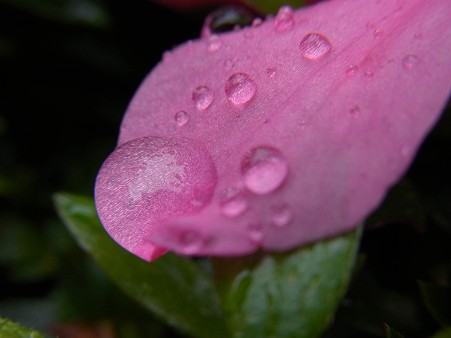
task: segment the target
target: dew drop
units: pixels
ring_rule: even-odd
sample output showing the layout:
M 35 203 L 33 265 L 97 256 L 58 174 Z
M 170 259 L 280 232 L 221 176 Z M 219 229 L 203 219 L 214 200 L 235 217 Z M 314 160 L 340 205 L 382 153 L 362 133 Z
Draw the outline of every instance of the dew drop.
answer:
M 357 105 L 355 105 L 350 108 L 349 112 L 352 116 L 356 116 L 360 115 L 361 111 L 361 108 Z
M 317 33 L 310 33 L 305 36 L 302 40 L 300 44 L 301 55 L 305 58 L 311 60 L 315 60 L 325 56 L 331 49 L 331 45 L 327 38 L 321 34 Z
M 207 48 L 209 52 L 214 52 L 218 50 L 219 50 L 222 45 L 222 43 L 218 36 L 216 35 L 212 35 L 209 39 Z
M 378 39 L 382 37 L 383 33 L 383 31 L 379 29 L 374 29 L 373 31 L 373 35 L 375 39 Z
M 198 110 L 204 110 L 208 108 L 211 105 L 214 98 L 213 91 L 212 93 L 211 89 L 205 86 L 199 86 L 193 91 L 192 96 L 192 101 L 193 99 L 195 105 Z
M 197 253 L 204 245 L 205 244 L 203 239 L 200 234 L 194 231 L 190 230 L 183 232 L 180 237 L 180 242 L 181 248 L 178 250 L 184 254 L 189 255 Z
M 230 71 L 233 67 L 234 65 L 232 60 L 230 59 L 226 59 L 224 62 L 224 70 L 226 71 Z
M 293 29 L 295 25 L 293 15 L 293 10 L 288 6 L 282 6 L 279 10 L 275 18 L 273 23 L 274 27 L 277 31 L 282 32 L 289 31 Z
M 286 226 L 292 221 L 293 217 L 293 212 L 291 208 L 287 205 L 283 205 L 274 208 L 274 212 L 271 220 L 272 224 L 278 227 L 282 227 Z
M 174 118 L 176 122 L 176 123 L 179 127 L 183 126 L 187 124 L 189 120 L 189 116 L 187 112 L 183 111 L 179 111 L 175 114 Z
M 418 58 L 417 56 L 413 54 L 409 54 L 403 58 L 402 62 L 405 69 L 409 70 L 411 69 L 418 64 Z
M 228 31 L 232 31 L 238 28 L 248 26 L 251 24 L 255 17 L 254 13 L 245 7 L 236 5 L 231 5 L 229 6 L 225 6 L 220 8 L 209 15 L 207 17 L 205 21 L 203 31 L 207 33 L 203 36 L 207 36 L 211 34 L 227 32 Z
M 256 194 L 268 194 L 280 187 L 286 178 L 288 173 L 288 165 L 286 161 L 278 150 L 274 148 L 266 146 L 261 146 L 251 150 L 244 158 L 241 165 L 242 172 L 244 176 L 244 184 L 248 190 Z
M 252 22 L 252 27 L 256 27 L 260 26 L 263 22 L 264 21 L 260 18 L 255 18 Z
M 350 77 L 355 75 L 358 72 L 359 68 L 357 65 L 350 65 L 346 70 L 346 75 Z
M 229 101 L 236 105 L 241 105 L 246 103 L 250 101 L 254 96 L 257 88 L 255 83 L 250 76 L 244 73 L 234 73 L 227 81 L 225 87 L 225 92 L 227 97 Z
M 139 245 L 147 238 L 152 239 L 150 230 L 154 225 L 173 220 L 181 215 L 187 215 L 197 212 L 209 203 L 217 182 L 216 168 L 207 150 L 202 144 L 182 138 L 150 137 L 143 137 L 128 142 L 118 146 L 103 164 L 97 177 L 95 191 L 97 210 L 102 223 L 111 236 L 122 246 L 140 256 Z M 199 201 L 194 206 L 193 200 Z
M 250 224 L 248 228 L 249 233 L 248 231 L 249 238 L 252 242 L 257 243 L 261 243 L 264 237 L 263 229 L 261 225 L 259 224 Z
M 230 217 L 236 217 L 242 214 L 246 211 L 248 207 L 248 203 L 243 195 L 238 189 L 234 188 L 229 188 L 225 193 L 221 202 L 221 211 L 225 216 Z
M 267 68 L 266 73 L 270 78 L 271 76 L 271 78 L 275 76 L 277 71 L 276 68 L 272 67 L 268 67 L 270 68 Z

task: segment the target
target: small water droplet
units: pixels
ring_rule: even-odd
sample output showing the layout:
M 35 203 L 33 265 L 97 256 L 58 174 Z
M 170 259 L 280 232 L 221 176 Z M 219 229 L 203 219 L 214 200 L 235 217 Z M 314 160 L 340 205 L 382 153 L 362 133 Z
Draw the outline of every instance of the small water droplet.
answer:
M 288 171 L 288 165 L 285 159 L 277 149 L 266 146 L 261 146 L 251 150 L 243 159 L 241 166 L 244 177 L 244 184 L 248 190 L 256 194 L 268 194 L 280 187 L 287 177 Z
M 174 118 L 176 122 L 176 123 L 179 127 L 183 126 L 187 124 L 189 120 L 189 116 L 187 112 L 183 111 L 179 111 L 175 114 Z
M 327 38 L 321 34 L 317 33 L 310 33 L 305 36 L 302 40 L 300 44 L 301 55 L 305 58 L 311 60 L 316 60 L 324 56 L 331 51 L 331 45 Z
M 222 45 L 222 42 L 217 35 L 211 35 L 209 39 L 207 48 L 209 52 L 214 52 L 218 50 L 219 50 Z
M 278 227 L 282 227 L 286 226 L 292 221 L 293 217 L 293 212 L 291 208 L 287 205 L 281 205 L 283 206 L 278 206 L 274 208 L 274 212 L 271 220 L 272 224 Z
M 214 97 L 213 93 L 210 88 L 209 88 L 205 86 L 199 86 L 193 91 L 192 96 L 192 101 L 193 99 L 195 105 L 198 110 L 204 110 L 206 109 L 212 104 Z
M 260 26 L 263 22 L 264 21 L 260 18 L 255 18 L 252 22 L 252 27 L 256 27 Z
M 409 70 L 411 69 L 418 64 L 418 58 L 417 56 L 413 54 L 408 54 L 410 55 L 405 56 L 402 61 L 404 68 Z
M 205 243 L 200 234 L 194 231 L 190 230 L 183 232 L 180 237 L 180 243 L 181 247 L 180 251 L 188 255 L 197 253 L 201 247 L 203 247 Z
M 374 76 L 374 72 L 370 70 L 366 70 L 364 74 L 366 76 L 364 77 L 370 78 Z
M 423 38 L 423 34 L 418 32 L 414 34 L 414 39 L 419 40 L 421 40 Z
M 225 87 L 225 92 L 227 97 L 229 101 L 236 105 L 241 105 L 246 103 L 250 101 L 254 97 L 257 88 L 255 83 L 250 77 L 250 76 L 244 73 L 234 73 L 227 81 Z
M 410 147 L 407 145 L 403 145 L 401 148 L 401 152 L 400 150 L 401 156 L 406 157 L 410 154 Z
M 274 27 L 277 31 L 282 32 L 288 31 L 293 29 L 295 25 L 293 15 L 293 10 L 288 6 L 282 6 L 279 10 L 274 20 Z
M 378 39 L 382 37 L 383 33 L 383 31 L 379 29 L 374 29 L 373 31 L 373 35 L 375 39 Z
M 360 106 L 356 105 L 355 105 L 350 108 L 349 112 L 352 116 L 356 116 L 360 115 L 361 111 L 361 110 Z
M 224 62 L 224 70 L 226 71 L 230 71 L 233 67 L 234 65 L 232 60 L 228 59 L 227 58 Z
M 272 78 L 273 77 L 275 76 L 277 71 L 275 67 L 270 67 L 268 68 L 267 68 L 266 72 L 268 76 Z
M 248 228 L 249 232 L 248 232 L 250 240 L 255 243 L 261 243 L 264 237 L 263 229 L 261 225 L 259 224 L 250 224 Z
M 224 194 L 221 203 L 221 211 L 225 216 L 230 217 L 236 217 L 242 214 L 247 210 L 248 206 L 247 201 L 241 192 L 236 188 L 229 188 Z
M 346 75 L 350 77 L 354 75 L 358 72 L 359 68 L 357 65 L 351 65 L 347 68 L 346 73 Z

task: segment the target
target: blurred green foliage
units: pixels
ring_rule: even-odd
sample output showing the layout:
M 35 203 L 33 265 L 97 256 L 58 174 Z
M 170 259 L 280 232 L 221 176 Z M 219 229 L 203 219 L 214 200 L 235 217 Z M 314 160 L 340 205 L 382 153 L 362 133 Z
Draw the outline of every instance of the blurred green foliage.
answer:
M 160 59 L 163 52 L 182 42 L 198 36 L 206 13 L 202 11 L 185 14 L 160 7 L 148 0 L 134 0 L 126 3 L 122 0 L 0 0 L 0 295 L 0 314 L 51 335 L 61 331 L 61 325 L 83 324 L 94 329 L 101 323 L 110 323 L 117 337 L 179 337 L 183 336 L 128 298 L 78 246 L 66 230 L 54 211 L 51 197 L 57 190 L 92 195 L 93 183 L 100 164 L 114 147 L 121 118 L 133 93 L 145 75 Z M 324 336 L 337 338 L 386 337 L 385 323 L 405 337 L 450 337 L 450 329 L 441 325 L 450 323 L 450 315 L 437 295 L 449 294 L 451 275 L 451 165 L 448 160 L 451 149 L 451 116 L 449 106 L 446 113 L 420 150 L 406 177 L 389 195 L 386 201 L 367 223 L 363 236 L 358 263 L 349 290 L 340 306 L 333 323 Z

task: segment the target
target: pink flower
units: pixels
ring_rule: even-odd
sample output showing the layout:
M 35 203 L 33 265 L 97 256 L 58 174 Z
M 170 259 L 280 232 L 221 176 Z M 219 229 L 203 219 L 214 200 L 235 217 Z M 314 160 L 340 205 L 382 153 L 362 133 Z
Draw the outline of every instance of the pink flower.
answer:
M 131 103 L 122 123 L 118 147 L 103 164 L 96 182 L 96 204 L 101 221 L 111 236 L 126 249 L 145 260 L 152 260 L 169 250 L 188 255 L 242 255 L 258 250 L 283 251 L 345 232 L 354 228 L 379 205 L 387 191 L 405 172 L 423 139 L 437 120 L 451 90 L 451 2 L 447 0 L 340 0 L 335 0 L 294 12 L 284 7 L 275 18 L 260 25 L 187 43 L 166 54 L 161 62 L 144 81 Z

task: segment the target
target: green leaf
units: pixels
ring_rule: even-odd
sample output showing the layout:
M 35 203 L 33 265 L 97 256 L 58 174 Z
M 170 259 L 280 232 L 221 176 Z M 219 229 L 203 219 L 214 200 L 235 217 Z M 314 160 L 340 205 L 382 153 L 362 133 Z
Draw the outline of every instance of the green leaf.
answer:
M 451 327 L 448 327 L 438 332 L 431 337 L 432 338 L 451 338 Z
M 360 229 L 351 233 L 310 245 L 288 253 L 280 254 L 258 254 L 246 257 L 221 259 L 214 260 L 214 268 L 226 316 L 235 338 L 259 337 L 289 338 L 318 337 L 333 319 L 334 313 L 347 287 L 354 263 L 360 237 Z
M 57 1 L 47 0 L 0 0 L 0 1 L 12 6 L 16 7 L 31 13 L 43 19 L 51 20 L 71 24 L 100 28 L 107 28 L 110 23 L 111 19 L 102 0 L 61 0 Z
M 256 8 L 264 13 L 271 13 L 275 14 L 281 6 L 287 5 L 292 7 L 293 8 L 298 8 L 304 6 L 309 1 L 303 0 L 249 0 L 248 2 L 254 7 Z
M 36 331 L 29 329 L 25 328 L 21 325 L 4 318 L 0 318 L 0 338 L 44 338 L 44 335 Z
M 386 338 L 404 338 L 404 336 L 397 331 L 390 327 L 389 325 L 385 324 L 384 325 L 386 336 Z
M 217 296 L 209 276 L 192 261 L 172 254 L 168 254 L 149 264 L 130 254 L 115 243 L 107 234 L 99 222 L 92 199 L 68 194 L 57 194 L 54 198 L 59 214 L 82 248 L 93 256 L 96 261 L 125 292 L 144 306 L 163 318 L 171 325 L 191 335 L 202 338 L 227 337 L 227 331 Z
M 431 315 L 437 322 L 443 326 L 451 325 L 451 290 L 450 286 L 446 285 L 442 285 L 423 282 L 419 281 L 419 286 L 422 296 L 423 301 Z

